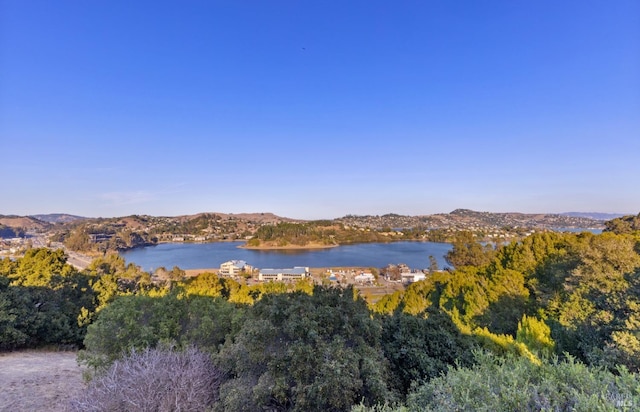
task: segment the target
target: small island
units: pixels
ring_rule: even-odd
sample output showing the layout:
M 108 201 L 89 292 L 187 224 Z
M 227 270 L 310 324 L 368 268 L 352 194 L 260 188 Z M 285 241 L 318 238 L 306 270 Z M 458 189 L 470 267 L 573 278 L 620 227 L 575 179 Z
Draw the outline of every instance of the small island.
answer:
M 391 240 L 380 232 L 347 227 L 343 224 L 332 221 L 311 221 L 302 223 L 296 222 L 281 222 L 275 225 L 267 225 L 260 227 L 250 239 L 241 247 L 249 249 L 272 250 L 317 249 L 333 248 L 340 245 L 357 243 L 380 242 L 387 242 Z

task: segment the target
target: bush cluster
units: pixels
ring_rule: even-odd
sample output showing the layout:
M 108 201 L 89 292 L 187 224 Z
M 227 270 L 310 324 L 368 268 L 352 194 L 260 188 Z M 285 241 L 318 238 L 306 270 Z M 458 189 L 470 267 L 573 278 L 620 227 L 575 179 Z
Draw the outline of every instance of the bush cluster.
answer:
M 222 376 L 212 362 L 210 354 L 200 351 L 193 346 L 180 351 L 167 347 L 137 351 L 133 350 L 122 358 L 117 360 L 103 373 L 92 380 L 84 392 L 70 402 L 69 410 L 78 412 L 139 411 L 169 412 L 186 411 L 201 411 L 214 404 L 217 391 Z

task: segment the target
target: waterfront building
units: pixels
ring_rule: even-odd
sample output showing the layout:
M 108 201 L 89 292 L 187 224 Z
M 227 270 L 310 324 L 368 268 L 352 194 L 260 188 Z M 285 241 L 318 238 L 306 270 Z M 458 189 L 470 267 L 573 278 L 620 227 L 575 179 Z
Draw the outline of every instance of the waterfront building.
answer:
M 407 284 L 409 284 L 423 280 L 425 280 L 426 276 L 423 272 L 403 272 L 402 274 L 401 272 L 401 277 L 402 283 Z
M 234 276 L 239 275 L 242 271 L 250 272 L 252 268 L 243 260 L 231 260 L 221 264 L 220 267 L 219 274 L 223 276 Z
M 261 281 L 293 281 L 303 279 L 310 276 L 310 272 L 308 267 L 292 267 L 294 268 L 280 269 L 261 269 L 259 272 L 258 279 Z

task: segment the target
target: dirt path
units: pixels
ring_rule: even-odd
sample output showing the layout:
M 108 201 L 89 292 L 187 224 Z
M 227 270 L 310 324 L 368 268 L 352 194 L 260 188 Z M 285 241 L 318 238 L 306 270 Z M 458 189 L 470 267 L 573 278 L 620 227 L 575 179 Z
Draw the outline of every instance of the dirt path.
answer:
M 0 353 L 0 411 L 20 412 L 25 411 L 64 411 L 68 401 L 84 387 L 81 370 L 76 363 L 76 352 L 26 351 Z

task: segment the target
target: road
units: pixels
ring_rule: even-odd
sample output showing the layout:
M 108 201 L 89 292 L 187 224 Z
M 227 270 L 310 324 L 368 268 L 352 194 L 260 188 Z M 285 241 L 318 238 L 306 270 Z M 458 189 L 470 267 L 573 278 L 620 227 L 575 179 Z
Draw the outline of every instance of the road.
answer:
M 67 263 L 73 266 L 79 270 L 83 270 L 88 267 L 91 262 L 94 258 L 89 256 L 85 255 L 65 249 L 65 252 L 68 256 Z

